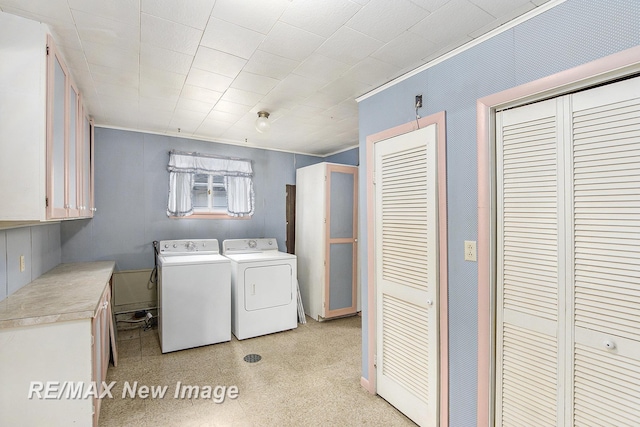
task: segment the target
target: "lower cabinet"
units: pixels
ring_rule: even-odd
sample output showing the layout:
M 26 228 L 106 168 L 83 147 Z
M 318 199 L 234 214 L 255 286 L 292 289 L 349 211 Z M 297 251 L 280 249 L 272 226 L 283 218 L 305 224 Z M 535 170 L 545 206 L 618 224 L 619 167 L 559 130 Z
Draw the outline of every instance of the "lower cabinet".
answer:
M 77 425 L 82 426 L 97 425 L 101 401 L 98 397 L 103 391 L 102 381 L 106 381 L 106 375 L 110 357 L 113 350 L 113 361 L 117 362 L 117 353 L 114 345 L 111 305 L 111 285 L 107 284 L 93 317 L 49 323 L 35 324 L 0 329 L 0 426 L 26 425 Z

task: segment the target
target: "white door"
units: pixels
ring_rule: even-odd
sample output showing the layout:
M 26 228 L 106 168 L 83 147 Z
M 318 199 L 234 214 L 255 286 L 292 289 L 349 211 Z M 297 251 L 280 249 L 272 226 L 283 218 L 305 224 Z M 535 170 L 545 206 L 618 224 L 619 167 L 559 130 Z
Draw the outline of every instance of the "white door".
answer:
M 640 416 L 640 266 L 640 79 L 636 78 L 501 112 L 496 115 L 497 143 L 497 218 L 496 425 L 601 426 L 639 426 Z
M 378 142 L 374 145 L 375 168 L 374 172 L 375 198 L 375 272 L 377 347 L 376 354 L 377 393 L 418 424 L 424 426 L 436 426 L 438 421 L 438 368 L 439 364 L 438 333 L 438 246 L 436 124 L 423 129 Z

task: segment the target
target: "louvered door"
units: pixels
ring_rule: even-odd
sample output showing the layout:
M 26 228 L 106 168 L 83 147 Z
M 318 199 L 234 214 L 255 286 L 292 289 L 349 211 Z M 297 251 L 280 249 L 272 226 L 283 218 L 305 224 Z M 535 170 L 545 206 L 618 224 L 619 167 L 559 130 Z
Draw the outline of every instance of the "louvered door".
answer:
M 640 79 L 636 78 L 572 95 L 573 159 L 573 191 L 575 239 L 574 293 L 575 297 L 574 414 L 574 425 L 597 426 L 640 426 Z
M 375 144 L 375 244 L 377 332 L 377 392 L 420 426 L 437 426 L 438 390 L 438 359 L 437 284 L 438 276 L 436 134 L 434 124 L 426 128 L 379 142 Z
M 498 113 L 497 118 L 497 134 L 498 197 L 498 242 L 497 309 L 496 330 L 497 338 L 496 425 L 513 426 L 554 426 L 562 416 L 558 403 L 559 381 L 562 381 L 559 360 L 558 332 L 560 328 L 558 316 L 559 292 L 562 282 L 562 268 L 558 250 L 558 225 L 559 209 L 558 202 L 558 140 L 562 130 L 556 119 L 558 104 L 556 100 L 552 100 Z
M 503 112 L 497 113 L 497 222 L 496 425 L 617 426 L 640 426 L 640 79 L 636 78 Z

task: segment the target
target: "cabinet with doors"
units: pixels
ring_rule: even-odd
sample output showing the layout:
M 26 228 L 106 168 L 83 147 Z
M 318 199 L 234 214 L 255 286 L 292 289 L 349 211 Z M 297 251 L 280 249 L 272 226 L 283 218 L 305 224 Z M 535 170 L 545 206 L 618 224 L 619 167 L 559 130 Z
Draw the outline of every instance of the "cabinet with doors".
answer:
M 39 221 L 91 217 L 93 213 L 92 162 L 92 125 L 78 89 L 72 80 L 70 74 L 45 25 L 31 20 L 0 12 L 0 97 L 3 101 L 0 107 L 0 199 L 4 201 L 0 206 L 0 221 Z
M 296 232 L 295 253 L 298 259 L 298 277 L 301 296 L 305 311 L 309 316 L 318 321 L 331 318 L 355 314 L 357 310 L 357 189 L 358 167 L 326 163 L 320 163 L 298 169 L 296 175 Z

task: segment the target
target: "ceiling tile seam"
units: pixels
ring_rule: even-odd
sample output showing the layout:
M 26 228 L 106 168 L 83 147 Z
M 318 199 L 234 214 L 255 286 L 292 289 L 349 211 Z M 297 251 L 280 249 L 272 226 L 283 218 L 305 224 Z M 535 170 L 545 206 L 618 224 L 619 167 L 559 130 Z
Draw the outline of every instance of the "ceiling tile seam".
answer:
M 191 69 L 195 68 L 193 65 L 199 48 L 202 46 L 202 40 L 204 36 L 206 30 L 210 22 L 213 10 L 215 6 L 215 2 L 214 2 L 209 13 L 203 30 L 201 30 L 201 34 L 195 54 L 192 57 L 188 72 L 179 94 L 173 110 L 171 118 L 167 126 L 167 131 L 172 121 L 176 114 L 179 101 L 182 96 L 184 89 L 187 84 L 187 80 Z M 200 124 L 197 126 L 196 131 L 200 128 L 206 119 L 213 110 L 219 101 L 222 95 L 211 107 Z
M 406 80 L 459 54 L 501 33 L 509 30 L 516 26 L 565 2 L 567 0 L 551 0 L 546 3 L 533 9 L 518 17 L 462 45 L 455 49 L 436 58 L 398 77 L 393 80 L 355 98 L 358 103 Z

